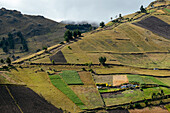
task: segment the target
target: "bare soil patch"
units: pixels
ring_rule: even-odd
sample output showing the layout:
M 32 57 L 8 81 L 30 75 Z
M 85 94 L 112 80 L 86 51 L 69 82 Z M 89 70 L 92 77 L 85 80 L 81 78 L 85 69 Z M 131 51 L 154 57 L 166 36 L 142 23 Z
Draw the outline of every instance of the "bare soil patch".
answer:
M 148 107 L 143 109 L 139 109 L 129 110 L 130 113 L 169 113 L 168 110 L 158 107 L 148 108 Z
M 124 83 L 128 83 L 129 82 L 127 76 L 128 75 L 114 75 L 113 78 L 113 85 L 116 86 L 120 85 Z
M 170 25 L 163 21 L 157 18 L 158 17 L 151 16 L 151 17 L 144 19 L 136 23 L 133 23 L 136 25 L 147 29 L 153 32 L 154 33 L 155 33 L 166 38 L 170 39 Z
M 129 111 L 127 110 L 108 110 L 108 113 L 129 113 Z
M 58 109 L 51 104 L 47 102 L 44 98 L 40 97 L 40 96 L 30 89 L 26 87 L 22 86 L 19 86 L 9 85 L 7 86 L 11 94 L 14 98 L 16 102 L 21 109 L 24 113 L 62 113 L 62 110 Z M 0 92 L 0 98 L 1 98 L 0 103 L 1 103 L 1 100 L 6 104 L 5 107 L 0 104 L 0 108 L 2 107 L 2 109 L 6 109 L 7 110 L 11 109 L 11 104 L 13 101 L 14 100 L 10 97 L 6 97 L 7 101 L 6 99 L 5 101 L 3 97 L 2 99 L 1 96 L 5 96 L 10 94 L 6 91 L 8 90 L 3 88 L 6 86 L 0 86 L 0 88 L 4 89 Z M 12 108 L 16 110 L 18 109 L 12 104 Z M 21 111 L 17 111 L 14 113 L 18 113 Z M 11 113 L 13 112 L 9 112 L 7 113 Z M 4 111 L 2 112 L 3 113 L 4 113 Z M 1 109 L 0 110 L 1 112 Z
M 0 86 L 0 113 L 20 113 L 20 110 L 19 109 L 13 100 L 10 96 L 8 92 L 9 91 L 7 91 L 5 86 Z

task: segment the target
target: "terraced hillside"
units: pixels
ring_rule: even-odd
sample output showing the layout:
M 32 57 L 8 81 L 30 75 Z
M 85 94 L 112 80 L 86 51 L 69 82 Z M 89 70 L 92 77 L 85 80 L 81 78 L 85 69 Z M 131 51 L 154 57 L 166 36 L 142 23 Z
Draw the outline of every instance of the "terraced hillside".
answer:
M 91 62 L 95 64 L 99 63 L 98 58 L 101 56 L 105 56 L 107 59 L 106 63 L 111 64 L 121 64 L 134 66 L 145 67 L 150 67 L 169 68 L 170 62 L 169 58 L 170 56 L 169 52 L 170 48 L 169 31 L 169 13 L 164 14 L 159 17 L 161 18 L 158 18 L 159 16 L 157 12 L 152 12 L 154 13 L 150 13 L 143 17 L 134 21 L 127 22 L 122 20 L 123 23 L 113 23 L 111 27 L 111 29 L 107 29 L 107 25 L 105 28 L 100 28 L 94 32 L 85 33 L 83 38 L 82 39 L 75 43 L 68 45 L 72 48 L 68 50 L 68 47 L 63 48 L 62 51 L 63 54 L 68 63 L 82 63 L 82 64 Z M 115 24 L 119 24 L 118 25 L 117 27 L 115 27 Z M 164 12 L 164 10 L 160 11 Z M 163 18 L 162 20 L 160 19 Z M 153 23 L 154 25 L 151 24 Z
M 154 112 L 157 110 L 167 113 L 170 108 L 170 82 L 169 84 L 170 76 L 170 45 L 169 34 L 165 35 L 166 34 L 165 30 L 169 31 L 169 27 L 170 19 L 168 10 L 169 6 L 160 4 L 154 8 L 147 8 L 147 13 L 137 13 L 131 14 L 110 22 L 103 28 L 99 28 L 91 32 L 82 34 L 82 37 L 79 37 L 63 44 L 58 44 L 26 57 L 17 60 L 10 65 L 4 64 L 0 65 L 0 84 L 4 85 L 9 84 L 25 85 L 53 105 L 52 110 L 55 105 L 56 109 L 60 108 L 65 112 L 77 113 L 80 112 L 121 112 L 125 113 L 132 112 Z M 19 89 L 17 88 L 9 87 L 9 90 L 14 94 L 19 106 L 26 105 L 19 97 L 27 95 L 21 91 L 21 94 L 15 95 Z M 8 108 L 17 112 L 20 110 L 13 101 L 10 101 Z M 99 57 L 103 56 L 107 59 L 106 64 L 102 65 L 99 65 Z M 0 92 L 1 97 L 10 97 L 6 95 L 6 90 L 4 87 L 0 87 L 3 91 L 3 93 Z M 152 21 L 156 23 L 152 27 L 151 23 Z M 163 35 L 159 34 L 158 32 L 165 34 Z M 28 110 L 24 106 L 23 109 Z M 0 108 L 2 107 L 0 103 Z

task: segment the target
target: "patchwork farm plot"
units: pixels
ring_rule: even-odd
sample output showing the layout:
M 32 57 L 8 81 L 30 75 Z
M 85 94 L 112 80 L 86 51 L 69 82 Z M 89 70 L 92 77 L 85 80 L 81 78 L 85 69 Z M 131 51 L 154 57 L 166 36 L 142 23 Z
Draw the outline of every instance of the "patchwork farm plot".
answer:
M 102 101 L 102 100 L 93 80 L 91 74 L 87 72 L 81 72 L 77 73 L 76 71 L 66 70 L 64 71 L 63 71 L 57 75 L 49 75 L 49 77 L 53 85 L 66 95 L 67 95 L 68 99 L 69 98 L 77 105 L 82 109 L 92 108 L 101 107 L 103 106 Z M 84 79 L 85 78 L 87 79 Z
M 76 94 L 82 101 L 87 107 L 89 109 L 91 109 L 99 107 L 103 107 L 103 105 L 104 105 L 100 95 L 98 91 L 91 75 L 91 73 L 87 72 L 79 72 L 80 77 L 84 84 L 85 85 L 73 85 L 69 86 Z
M 77 105 L 80 107 L 82 107 L 84 104 L 82 102 L 77 96 L 67 85 L 62 78 L 58 75 L 53 75 L 49 76 L 49 77 L 53 85 L 57 88 L 62 92 L 70 99 Z
M 95 79 L 96 84 L 101 79 L 108 77 L 108 78 L 113 77 L 113 86 L 118 86 L 120 87 L 113 88 L 109 87 L 104 89 L 99 89 L 99 91 L 101 94 L 103 98 L 106 105 L 108 106 L 112 106 L 112 105 L 128 103 L 131 101 L 135 102 L 136 101 L 142 100 L 144 98 L 148 99 L 151 98 L 153 93 L 157 93 L 161 91 L 162 90 L 164 91 L 165 95 L 169 95 L 170 94 L 169 85 L 167 82 L 166 78 L 161 78 L 150 76 L 132 75 L 128 74 L 126 75 L 96 75 L 93 77 L 98 79 Z M 128 85 L 123 85 L 123 84 L 127 83 L 131 83 L 148 84 L 158 85 L 159 86 L 145 88 L 141 90 L 142 89 L 135 88 L 132 90 L 126 89 L 128 90 L 122 90 L 122 88 L 127 88 Z M 106 78 L 106 81 L 102 83 L 107 83 L 109 82 Z M 125 87 L 121 87 L 121 85 L 122 83 L 122 86 L 127 86 Z M 140 86 L 138 87 L 142 87 L 144 86 Z M 115 82 L 114 80 L 115 77 Z M 106 77 L 103 77 L 104 76 Z

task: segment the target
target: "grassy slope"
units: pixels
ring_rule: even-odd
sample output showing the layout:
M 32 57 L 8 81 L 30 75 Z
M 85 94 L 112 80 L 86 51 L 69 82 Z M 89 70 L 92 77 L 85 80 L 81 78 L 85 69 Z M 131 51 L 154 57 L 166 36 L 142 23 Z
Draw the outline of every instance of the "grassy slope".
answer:
M 111 30 L 107 30 L 101 31 L 94 33 L 93 34 L 89 33 L 84 34 L 84 37 L 79 41 L 70 45 L 69 45 L 72 49 L 73 50 L 68 49 L 68 47 L 63 48 L 62 51 L 66 59 L 69 63 L 85 63 L 89 62 L 98 63 L 98 59 L 100 56 L 104 56 L 108 59 L 106 63 L 114 63 L 116 64 L 121 63 L 134 66 L 145 67 L 157 67 L 168 68 L 170 64 L 165 62 L 170 62 L 169 58 L 165 59 L 164 62 L 162 62 L 155 64 L 154 65 L 152 59 L 156 57 L 161 61 L 162 60 L 160 56 L 163 54 L 154 54 L 157 55 L 152 57 L 148 56 L 140 56 L 138 59 L 135 55 L 130 56 L 126 56 L 111 54 L 104 53 L 104 52 L 121 53 L 142 52 L 140 53 L 151 52 L 167 52 L 170 48 L 170 41 L 154 34 L 151 32 L 143 28 L 137 26 L 130 23 L 124 23 Z M 157 15 L 155 16 L 161 19 L 163 16 L 163 22 L 165 19 L 168 24 L 170 21 L 168 16 L 164 15 Z M 116 40 L 118 39 L 130 39 L 128 40 Z M 109 61 L 112 59 L 116 60 L 118 61 Z M 141 60 L 140 63 L 136 61 Z M 167 54 L 167 57 L 169 57 L 169 54 Z M 121 57 L 125 58 L 123 59 L 123 61 Z M 151 14 L 149 15 L 153 15 L 155 14 Z
M 113 67 L 108 68 L 102 67 L 104 68 L 99 68 L 93 69 L 96 73 L 101 74 L 117 73 L 128 73 L 143 74 L 147 75 L 162 76 L 169 76 L 170 74 L 170 72 L 166 70 L 153 70 L 143 69 L 128 67 L 123 67 L 115 66 Z

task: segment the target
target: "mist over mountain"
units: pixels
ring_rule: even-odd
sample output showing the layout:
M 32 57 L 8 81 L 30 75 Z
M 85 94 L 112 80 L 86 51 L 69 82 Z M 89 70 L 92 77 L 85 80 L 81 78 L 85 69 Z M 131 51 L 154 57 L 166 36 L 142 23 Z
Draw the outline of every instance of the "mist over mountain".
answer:
M 9 9 L 15 9 L 21 11 L 26 14 L 35 15 L 42 15 L 48 18 L 52 19 L 56 21 L 68 20 L 79 21 L 84 21 L 84 20 L 88 21 L 97 22 L 104 21 L 105 23 L 109 21 L 112 16 L 114 19 L 117 14 L 118 16 L 120 12 L 122 15 L 126 15 L 139 10 L 141 5 L 144 5 L 144 8 L 148 6 L 150 2 L 155 1 L 153 0 L 120 0 L 122 1 L 116 0 L 49 0 L 51 1 L 43 0 L 11 0 L 0 0 L 1 4 L 0 3 L 0 7 L 5 7 Z

